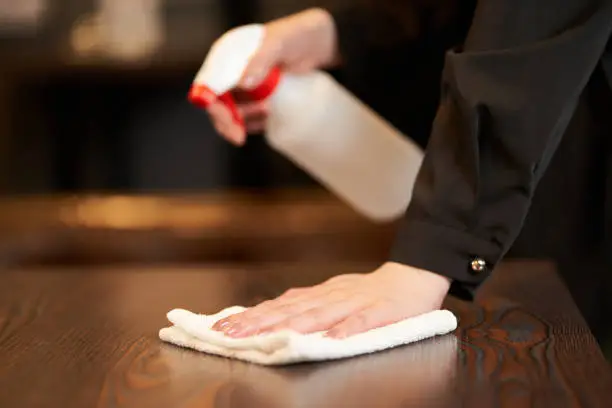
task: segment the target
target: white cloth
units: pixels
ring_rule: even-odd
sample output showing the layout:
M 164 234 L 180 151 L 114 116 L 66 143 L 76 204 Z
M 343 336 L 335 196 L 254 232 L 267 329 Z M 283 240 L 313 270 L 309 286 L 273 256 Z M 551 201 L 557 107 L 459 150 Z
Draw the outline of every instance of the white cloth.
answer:
M 199 315 L 183 309 L 175 309 L 166 314 L 173 326 L 160 329 L 159 336 L 163 341 L 202 352 L 263 365 L 283 365 L 295 363 L 331 360 L 356 356 L 375 352 L 418 341 L 435 336 L 447 334 L 455 330 L 457 326 L 457 320 L 453 313 L 447 310 L 434 311 L 366 332 L 341 339 L 333 339 L 324 336 L 324 331 L 305 335 L 291 331 L 282 331 L 242 338 L 231 338 L 211 328 L 216 321 L 246 309 L 239 306 L 233 306 L 212 315 Z

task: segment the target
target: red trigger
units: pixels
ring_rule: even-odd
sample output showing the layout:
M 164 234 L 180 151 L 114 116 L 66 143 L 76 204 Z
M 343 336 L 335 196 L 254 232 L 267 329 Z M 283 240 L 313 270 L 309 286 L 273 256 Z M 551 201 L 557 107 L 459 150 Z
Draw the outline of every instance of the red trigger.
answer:
M 244 128 L 244 122 L 239 112 L 234 98 L 231 92 L 228 92 L 218 97 L 219 100 L 227 106 L 230 111 L 235 122 Z
M 244 126 L 244 123 L 238 111 L 236 103 L 231 92 L 228 92 L 222 95 L 218 96 L 206 86 L 202 85 L 193 85 L 188 94 L 188 99 L 192 104 L 206 110 L 212 103 L 218 100 L 227 106 L 231 113 L 233 118 L 239 126 Z
M 281 72 L 278 67 L 274 67 L 269 73 L 268 75 L 256 88 L 244 91 L 248 97 L 248 98 L 254 101 L 261 101 L 267 99 L 276 89 L 281 77 Z
M 196 85 L 194 84 L 189 92 L 188 98 L 191 103 L 206 110 L 214 101 L 218 100 L 227 106 L 230 111 L 235 122 L 242 127 L 244 127 L 244 122 L 239 112 L 232 92 L 230 91 L 218 96 L 205 85 Z M 261 82 L 256 88 L 240 92 L 253 101 L 261 101 L 267 99 L 275 90 L 281 78 L 281 72 L 279 68 L 275 67 L 270 72 L 264 81 Z

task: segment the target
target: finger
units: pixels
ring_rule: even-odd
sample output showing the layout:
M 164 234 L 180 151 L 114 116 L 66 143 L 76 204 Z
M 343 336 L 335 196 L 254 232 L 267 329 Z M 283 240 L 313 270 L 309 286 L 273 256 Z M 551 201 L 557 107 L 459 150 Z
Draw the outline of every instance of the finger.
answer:
M 328 281 L 311 287 L 291 288 L 275 299 L 263 302 L 241 313 L 230 316 L 217 322 L 212 328 L 226 333 L 235 332 L 250 324 L 257 326 L 256 322 L 263 318 L 278 315 L 288 306 L 292 304 L 302 303 L 309 303 L 319 297 L 333 292 L 340 293 L 350 281 L 350 279 L 338 279 L 332 282 Z M 259 330 L 256 326 L 255 330 Z
M 278 305 L 296 298 L 308 291 L 312 290 L 314 288 L 291 288 L 276 298 L 271 300 L 267 300 L 242 312 L 227 317 L 216 322 L 212 327 L 215 330 L 226 331 L 231 326 L 237 325 L 241 321 L 252 319 L 262 314 L 266 314 Z
M 338 297 L 332 297 L 327 294 L 321 295 L 297 302 L 289 303 L 278 306 L 273 309 L 268 313 L 264 314 L 260 314 L 251 318 L 240 321 L 239 325 L 239 329 L 235 329 L 228 335 L 236 337 L 245 337 L 259 333 L 269 332 L 273 327 L 281 325 L 282 327 L 282 322 L 289 321 L 313 309 L 323 307 L 328 304 L 338 302 Z
M 246 103 L 239 105 L 239 111 L 241 115 L 245 120 L 246 130 L 247 133 L 260 133 L 264 131 L 267 125 L 268 107 L 266 103 L 258 102 Z
M 265 120 L 254 120 L 247 122 L 246 127 L 247 134 L 248 133 L 253 134 L 262 133 L 266 130 L 267 124 L 267 120 L 263 119 Z
M 365 275 L 361 274 L 354 273 L 352 274 L 347 274 L 337 275 L 330 278 L 326 281 L 324 282 L 325 284 L 344 285 L 357 279 L 361 278 Z
M 309 302 L 322 296 L 327 296 L 336 294 L 338 288 L 333 287 L 321 284 L 310 287 L 290 288 L 277 298 L 263 303 L 249 310 L 249 313 L 244 315 L 245 318 L 253 318 L 272 313 L 278 310 L 286 310 L 286 308 L 299 303 Z
M 269 331 L 268 329 L 273 326 L 292 317 L 297 316 L 311 309 L 316 308 L 336 301 L 341 298 L 337 295 L 324 292 L 318 293 L 313 291 L 308 297 L 298 298 L 292 301 L 278 302 L 274 302 L 274 306 L 260 309 L 255 313 L 247 315 L 238 316 L 234 319 L 230 319 L 231 323 L 223 330 L 226 334 L 232 337 L 245 337 L 253 335 L 257 333 Z
M 328 330 L 347 318 L 352 314 L 357 313 L 368 306 L 364 299 L 345 298 L 341 300 L 321 303 L 320 302 L 319 306 L 313 307 L 300 314 L 289 317 L 282 321 L 264 330 L 270 332 L 286 329 L 295 331 L 304 334 Z
M 379 302 L 352 315 L 329 330 L 326 335 L 332 338 L 341 339 L 390 324 L 394 323 L 402 319 L 397 311 L 391 303 L 385 302 Z
M 237 146 L 241 146 L 245 144 L 246 138 L 246 130 L 237 124 L 232 122 L 213 121 L 213 125 L 216 131 L 223 136 L 224 139 Z
M 230 111 L 226 106 L 219 102 L 215 102 L 208 107 L 207 111 L 216 130 L 228 141 L 236 145 L 243 145 L 246 138 L 245 130 L 241 126 L 237 124 Z
M 250 117 L 264 117 L 268 115 L 269 111 L 269 104 L 265 101 L 251 101 L 247 98 L 242 101 L 239 100 L 238 106 L 238 110 L 241 115 L 246 119 Z
M 353 275 L 346 275 L 345 279 L 337 277 L 310 288 L 303 288 L 291 289 L 281 296 L 278 300 L 272 301 L 263 307 L 257 307 L 252 310 L 252 315 L 248 316 L 254 322 L 258 322 L 260 331 L 269 329 L 272 325 L 277 325 L 284 320 L 291 318 L 311 309 L 328 304 L 333 304 L 341 300 L 345 300 L 349 297 L 353 302 L 357 302 L 364 298 L 350 289 L 352 282 Z
M 334 297 L 334 293 L 330 292 L 335 288 L 330 288 L 319 285 L 314 287 L 291 289 L 276 299 L 264 302 L 240 314 L 230 316 L 214 325 L 213 329 L 222 331 L 227 335 L 238 337 L 243 337 L 255 334 L 285 319 L 289 316 L 301 313 L 322 303 L 324 297 L 330 298 L 334 300 L 341 298 L 339 294 Z
M 279 44 L 275 42 L 273 37 L 265 38 L 259 50 L 251 59 L 240 82 L 240 86 L 247 89 L 251 89 L 256 87 L 265 79 L 268 74 L 277 63 L 278 59 Z
M 305 61 L 298 61 L 291 66 L 290 72 L 296 74 L 303 74 L 307 73 L 312 70 L 312 62 L 308 60 L 303 60 Z

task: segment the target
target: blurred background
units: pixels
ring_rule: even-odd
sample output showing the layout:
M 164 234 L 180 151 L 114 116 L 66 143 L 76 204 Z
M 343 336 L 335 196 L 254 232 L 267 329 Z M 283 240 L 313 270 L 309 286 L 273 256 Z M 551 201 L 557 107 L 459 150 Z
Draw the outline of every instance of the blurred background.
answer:
M 266 147 L 261 138 L 254 138 L 245 149 L 231 148 L 214 134 L 206 116 L 187 103 L 186 95 L 194 75 L 214 40 L 230 27 L 256 21 L 261 22 L 333 0 L 79 0 L 0 0 L 0 191 L 6 194 L 99 191 L 199 191 L 236 187 L 261 187 L 310 183 L 308 178 Z
M 315 6 L 341 5 L 341 0 L 0 0 L 0 265 L 41 265 L 183 262 L 297 261 L 307 258 L 379 261 L 384 259 L 393 234 L 393 225 L 371 225 L 284 157 L 268 147 L 262 135 L 253 135 L 245 147 L 235 148 L 215 133 L 206 114 L 186 101 L 188 90 L 212 43 L 229 28 L 254 22 L 264 22 Z M 393 81 L 382 87 L 350 88 L 375 104 L 385 99 L 374 95 L 394 87 Z M 395 112 L 406 112 L 392 104 L 389 120 Z M 277 250 L 280 243 L 291 249 Z M 342 73 L 332 72 L 339 80 Z M 413 83 L 422 82 L 416 75 Z

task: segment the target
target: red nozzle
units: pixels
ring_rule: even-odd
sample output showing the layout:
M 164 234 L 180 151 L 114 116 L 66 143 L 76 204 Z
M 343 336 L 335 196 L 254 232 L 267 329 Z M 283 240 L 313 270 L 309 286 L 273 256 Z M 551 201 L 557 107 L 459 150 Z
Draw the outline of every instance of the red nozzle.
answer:
M 191 88 L 188 95 L 188 99 L 192 104 L 206 110 L 214 101 L 218 100 L 226 105 L 230 110 L 234 119 L 239 125 L 243 126 L 244 122 L 239 113 L 233 96 L 230 92 L 220 95 L 216 95 L 211 89 L 204 85 L 194 84 Z M 241 94 L 254 101 L 261 101 L 267 99 L 275 90 L 280 80 L 281 72 L 279 68 L 275 67 L 270 72 L 264 81 L 261 82 L 256 88 L 242 91 Z
M 193 104 L 203 109 L 207 108 L 217 99 L 217 95 L 211 90 L 207 86 L 203 85 L 194 84 L 191 88 L 188 95 L 188 100 Z
M 188 95 L 188 100 L 194 105 L 203 109 L 207 109 L 212 103 L 218 100 L 225 104 L 230 110 L 233 118 L 238 124 L 243 125 L 243 121 L 239 113 L 233 97 L 230 92 L 217 96 L 211 89 L 204 85 L 194 84 L 191 88 Z

